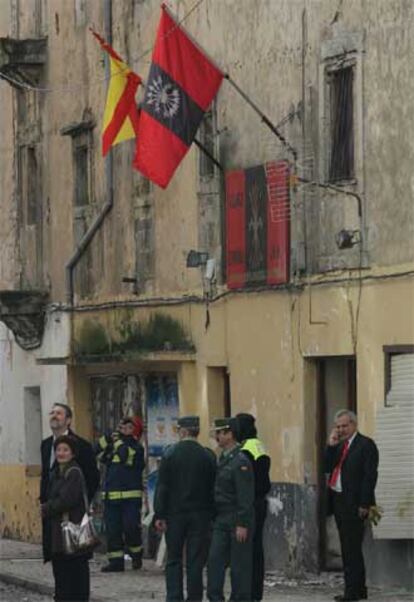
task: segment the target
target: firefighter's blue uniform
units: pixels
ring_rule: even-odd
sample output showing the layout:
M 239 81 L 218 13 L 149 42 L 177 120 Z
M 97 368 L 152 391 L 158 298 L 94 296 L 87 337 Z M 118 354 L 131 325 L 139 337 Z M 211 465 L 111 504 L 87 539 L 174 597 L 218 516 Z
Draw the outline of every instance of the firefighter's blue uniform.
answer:
M 142 553 L 141 526 L 142 487 L 142 475 L 144 467 L 144 452 L 143 447 L 134 437 L 116 434 L 111 436 L 105 435 L 100 438 L 97 447 L 98 460 L 106 465 L 106 475 L 102 494 L 105 506 L 104 513 L 105 524 L 107 535 L 107 553 L 109 564 L 106 570 L 124 571 L 124 555 L 125 551 L 132 557 L 134 568 L 140 568 Z

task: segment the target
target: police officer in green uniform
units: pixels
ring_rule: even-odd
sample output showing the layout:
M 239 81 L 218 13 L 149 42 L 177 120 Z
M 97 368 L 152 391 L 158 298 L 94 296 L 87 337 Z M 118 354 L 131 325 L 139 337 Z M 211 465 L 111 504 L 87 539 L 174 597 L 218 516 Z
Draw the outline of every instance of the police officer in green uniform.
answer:
M 241 450 L 251 460 L 255 478 L 255 530 L 253 540 L 253 560 L 252 583 L 252 601 L 262 601 L 263 594 L 264 570 L 263 530 L 267 512 L 267 502 L 266 495 L 270 492 L 271 484 L 269 474 L 271 461 L 261 440 L 257 438 L 257 430 L 255 424 L 255 418 L 251 414 L 245 413 L 240 413 L 235 416 L 236 422 L 236 435 L 237 439 L 241 445 Z
M 166 578 L 167 602 L 180 602 L 184 600 L 183 585 L 183 554 L 185 546 L 186 554 L 187 601 L 201 601 L 203 597 L 203 585 L 202 574 L 208 551 L 208 542 L 213 514 L 213 496 L 216 467 L 216 456 L 212 451 L 202 446 L 197 440 L 200 428 L 198 416 L 186 416 L 178 419 L 178 432 L 180 441 L 166 449 L 160 465 L 154 500 L 154 523 L 158 531 L 165 532 L 167 551 Z
M 254 529 L 254 475 L 250 460 L 242 453 L 235 436 L 235 430 L 236 424 L 234 419 L 217 419 L 214 423 L 217 443 L 222 450 L 218 465 L 214 493 L 216 515 L 213 528 L 213 534 L 208 561 L 208 585 L 207 589 L 208 599 L 212 602 L 224 602 L 224 596 L 223 592 L 226 567 L 230 565 L 232 594 L 231 601 L 251 601 L 252 557 L 252 544 Z

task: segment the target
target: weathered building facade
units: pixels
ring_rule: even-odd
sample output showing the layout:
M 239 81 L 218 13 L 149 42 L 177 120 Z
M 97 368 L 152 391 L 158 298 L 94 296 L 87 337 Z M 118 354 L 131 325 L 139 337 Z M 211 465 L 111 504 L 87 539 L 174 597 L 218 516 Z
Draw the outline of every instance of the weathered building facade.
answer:
M 168 188 L 163 192 L 132 170 L 133 142 L 115 147 L 106 163 L 101 156 L 100 130 L 107 84 L 105 59 L 87 27 L 101 31 L 134 70 L 146 77 L 160 9 L 156 1 L 10 0 L 0 14 L 1 225 L 0 238 L 1 379 L 0 400 L 0 530 L 5 535 L 34 539 L 39 537 L 36 502 L 40 438 L 48 433 L 47 414 L 52 403 L 68 399 L 74 410 L 76 431 L 91 437 L 131 408 L 148 419 L 148 450 L 157 457 L 157 439 L 166 441 L 179 411 L 200 413 L 204 442 L 209 442 L 209 425 L 214 417 L 240 411 L 253 412 L 272 459 L 272 481 L 266 537 L 268 566 L 296 572 L 337 564 L 335 535 L 324 513 L 322 452 L 335 410 L 345 406 L 357 409 L 361 431 L 378 439 L 381 459 L 378 503 L 385 508 L 382 525 L 368 543 L 371 580 L 411 583 L 414 515 L 412 425 L 414 402 L 413 364 L 414 182 L 412 178 L 414 115 L 412 109 L 414 5 L 408 0 L 245 0 L 171 1 L 170 6 L 200 45 L 242 87 L 289 142 L 288 149 L 225 80 L 198 136 L 223 166 L 220 171 L 195 147 L 188 153 Z M 288 236 L 283 245 L 286 270 L 278 285 L 263 277 L 228 286 L 233 260 L 230 245 L 232 218 L 225 173 L 277 161 L 289 168 L 282 203 L 268 223 L 288 225 Z M 258 212 L 245 223 L 246 239 L 254 232 L 260 242 L 266 217 Z M 186 267 L 189 250 L 204 252 L 213 262 L 196 268 Z

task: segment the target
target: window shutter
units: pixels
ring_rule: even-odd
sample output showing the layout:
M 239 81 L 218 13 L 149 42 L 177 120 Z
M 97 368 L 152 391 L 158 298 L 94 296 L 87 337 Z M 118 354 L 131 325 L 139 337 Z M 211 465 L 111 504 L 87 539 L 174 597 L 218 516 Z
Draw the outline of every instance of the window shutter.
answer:
M 379 524 L 374 530 L 374 537 L 381 539 L 414 539 L 414 353 L 392 355 L 391 360 L 391 386 L 386 399 L 386 405 L 377 412 L 377 428 L 376 439 L 380 456 L 378 485 L 376 491 L 377 504 L 383 508 L 383 517 Z

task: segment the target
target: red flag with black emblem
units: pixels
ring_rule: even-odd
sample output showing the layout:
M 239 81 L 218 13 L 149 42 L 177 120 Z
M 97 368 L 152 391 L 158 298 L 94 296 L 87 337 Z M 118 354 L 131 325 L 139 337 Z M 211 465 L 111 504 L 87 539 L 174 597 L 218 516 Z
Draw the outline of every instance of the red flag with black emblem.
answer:
M 217 93 L 223 78 L 223 74 L 194 43 L 174 20 L 163 5 L 160 21 L 144 98 L 141 109 L 134 162 L 133 166 L 149 179 L 163 188 L 167 186 L 176 169 L 190 147 L 203 116 Z

